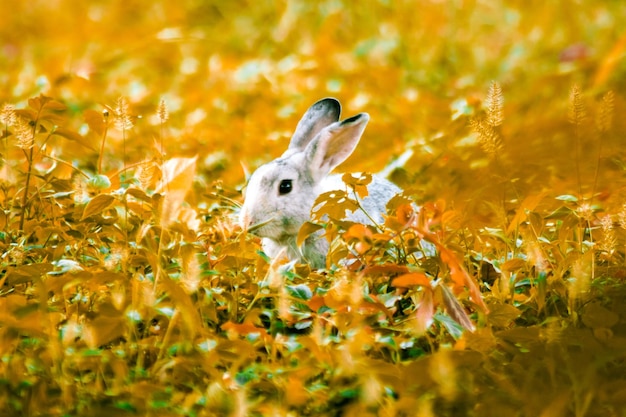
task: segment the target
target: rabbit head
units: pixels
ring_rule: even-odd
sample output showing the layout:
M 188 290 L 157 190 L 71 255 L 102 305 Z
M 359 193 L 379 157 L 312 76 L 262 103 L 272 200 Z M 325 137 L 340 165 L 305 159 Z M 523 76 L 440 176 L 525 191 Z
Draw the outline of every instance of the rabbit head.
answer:
M 339 122 L 341 108 L 339 102 L 332 98 L 325 98 L 312 105 L 305 113 L 299 122 L 286 152 L 279 158 L 259 167 L 250 177 L 245 193 L 245 200 L 240 213 L 240 222 L 243 228 L 248 230 L 264 239 L 264 247 L 294 246 L 297 234 L 304 222 L 310 219 L 310 212 L 317 197 L 328 189 L 328 174 L 354 151 L 369 119 L 368 114 L 362 113 Z

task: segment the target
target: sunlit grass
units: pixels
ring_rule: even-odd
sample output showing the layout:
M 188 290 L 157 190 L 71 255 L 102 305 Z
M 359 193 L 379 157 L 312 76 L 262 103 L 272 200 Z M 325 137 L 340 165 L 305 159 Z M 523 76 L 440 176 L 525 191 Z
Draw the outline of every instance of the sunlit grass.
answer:
M 289 2 L 285 3 L 193 2 L 151 2 L 4 2 L 0 15 L 9 16 L 0 27 L 0 110 L 2 165 L 0 169 L 0 409 L 8 415 L 294 415 L 591 416 L 622 415 L 624 378 L 626 222 L 624 168 L 624 38 L 618 26 L 626 11 L 620 2 L 475 4 L 442 2 Z M 266 257 L 255 239 L 235 224 L 246 172 L 280 154 L 305 107 L 325 95 L 341 98 L 347 115 L 366 110 L 372 118 L 356 153 L 341 169 L 376 173 L 391 165 L 390 178 L 406 191 L 389 205 L 389 218 L 375 228 L 349 224 L 333 216 L 346 208 L 329 198 L 320 210 L 332 218 L 324 227 L 331 244 L 332 269 L 318 271 Z

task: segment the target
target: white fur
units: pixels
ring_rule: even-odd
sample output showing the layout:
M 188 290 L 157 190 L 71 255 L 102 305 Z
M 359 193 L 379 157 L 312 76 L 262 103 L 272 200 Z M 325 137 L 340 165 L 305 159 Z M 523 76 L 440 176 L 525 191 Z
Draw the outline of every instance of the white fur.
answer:
M 311 235 L 299 249 L 295 243 L 300 228 L 309 218 L 315 201 L 320 194 L 334 190 L 345 190 L 346 186 L 339 175 L 328 175 L 353 152 L 369 119 L 369 115 L 362 113 L 339 123 L 340 106 L 337 100 L 328 98 L 319 101 L 310 107 L 299 122 L 288 149 L 281 157 L 258 168 L 250 177 L 246 190 L 244 203 L 239 217 L 242 227 L 263 238 L 263 248 L 268 256 L 275 257 L 283 249 L 290 260 L 309 262 L 313 268 L 325 267 L 328 242 L 317 234 Z M 360 202 L 367 214 L 360 211 L 346 213 L 346 219 L 365 224 L 371 224 L 370 216 L 377 222 L 382 222 L 387 202 L 401 190 L 385 179 L 373 175 L 372 183 L 368 187 L 369 195 Z M 286 194 L 280 194 L 279 187 L 282 180 L 291 180 L 292 190 Z

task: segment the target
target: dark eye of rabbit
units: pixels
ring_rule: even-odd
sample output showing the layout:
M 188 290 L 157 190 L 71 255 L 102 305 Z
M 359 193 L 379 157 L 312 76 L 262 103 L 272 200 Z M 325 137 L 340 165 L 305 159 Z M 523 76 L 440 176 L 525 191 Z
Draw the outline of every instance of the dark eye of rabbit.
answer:
M 282 180 L 280 183 L 279 188 L 279 192 L 282 196 L 283 195 L 290 193 L 292 190 L 292 180 L 288 179 L 286 180 Z

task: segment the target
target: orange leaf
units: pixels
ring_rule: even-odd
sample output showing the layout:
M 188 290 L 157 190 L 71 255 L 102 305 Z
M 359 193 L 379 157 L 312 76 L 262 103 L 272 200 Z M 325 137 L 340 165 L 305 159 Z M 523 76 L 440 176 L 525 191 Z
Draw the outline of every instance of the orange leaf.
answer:
M 391 264 L 385 264 L 381 265 L 373 265 L 366 268 L 363 272 L 366 275 L 384 275 L 400 273 L 408 273 L 409 271 L 408 267 L 403 265 Z
M 106 344 L 122 336 L 126 333 L 126 323 L 122 315 L 116 317 L 104 316 L 100 316 L 85 324 L 82 337 L 89 348 L 96 348 Z
M 421 273 L 408 273 L 393 279 L 391 283 L 393 287 L 403 288 L 407 288 L 415 286 L 422 286 L 426 287 L 431 288 L 431 282 L 429 278 L 425 274 Z
M 316 312 L 322 307 L 325 305 L 325 301 L 323 296 L 318 295 L 314 295 L 311 299 L 307 301 L 307 305 L 312 311 Z
M 221 326 L 223 330 L 230 331 L 234 332 L 240 335 L 257 334 L 257 333 L 264 336 L 268 333 L 264 328 L 256 327 L 252 323 L 248 322 L 240 323 L 228 322 Z
M 416 323 L 416 331 L 420 334 L 424 333 L 428 329 L 432 323 L 435 310 L 434 308 L 433 293 L 429 287 L 423 294 L 421 302 L 417 309 L 415 317 Z
M 605 83 L 614 72 L 616 68 L 622 61 L 622 59 L 626 50 L 626 31 L 616 42 L 611 50 L 604 58 L 600 64 L 594 78 L 593 87 L 598 87 Z
M 450 271 L 450 275 L 457 287 L 467 287 L 472 298 L 475 303 L 487 313 L 488 309 L 482 298 L 477 282 L 473 279 L 461 265 L 455 254 L 438 242 L 432 242 L 435 243 L 440 252 L 440 256 L 443 262 L 447 264 Z
M 349 228 L 347 232 L 344 233 L 343 238 L 348 241 L 351 237 L 359 240 L 370 239 L 372 238 L 372 234 L 371 230 L 362 224 L 354 224 Z

